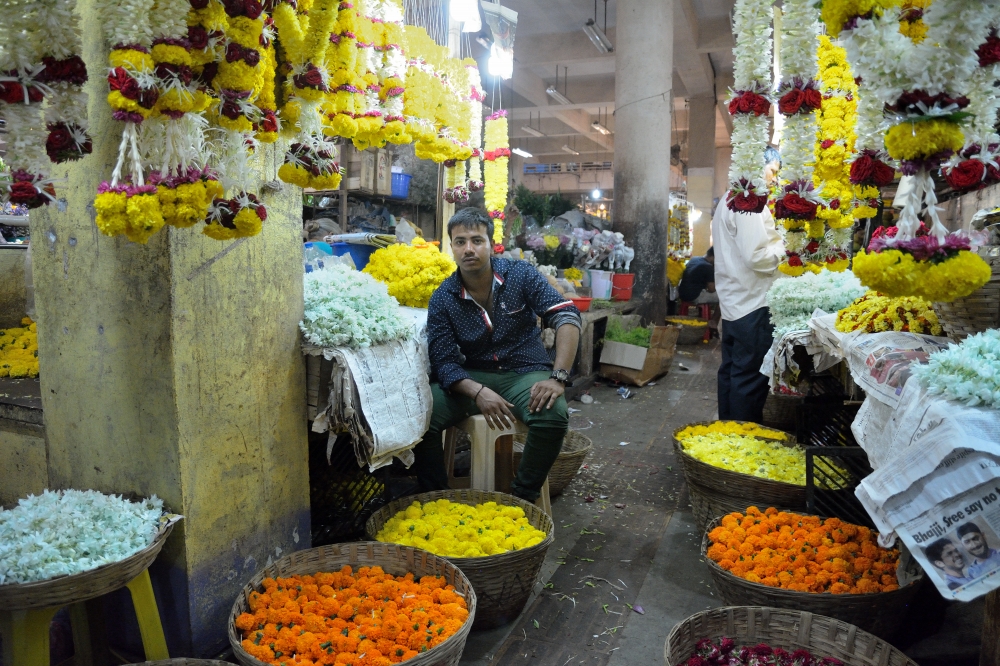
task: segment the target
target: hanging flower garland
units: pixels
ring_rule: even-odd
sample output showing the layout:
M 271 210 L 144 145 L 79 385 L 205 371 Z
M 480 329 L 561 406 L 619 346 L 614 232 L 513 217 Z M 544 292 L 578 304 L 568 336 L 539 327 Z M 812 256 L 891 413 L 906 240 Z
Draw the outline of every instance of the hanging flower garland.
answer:
M 994 8 L 990 32 L 976 50 L 979 65 L 972 73 L 967 90 L 969 105 L 966 109 L 971 115 L 966 131 L 966 140 L 962 150 L 950 159 L 943 169 L 947 182 L 955 191 L 962 193 L 977 190 L 999 181 L 1000 139 L 995 130 L 995 124 L 1000 104 L 994 85 L 1000 75 L 1000 41 L 996 27 L 1000 21 L 1000 10 Z
M 380 0 L 376 12 L 381 27 L 379 45 L 375 48 L 382 54 L 376 60 L 378 67 L 377 73 L 379 81 L 379 108 L 382 114 L 384 125 L 381 131 L 383 140 L 395 144 L 409 143 L 412 139 L 406 129 L 403 101 L 407 63 L 403 44 L 404 40 L 403 27 L 403 7 L 400 0 Z
M 73 14 L 75 0 L 46 0 L 21 7 L 11 7 L 0 42 L 0 115 L 6 122 L 8 141 L 7 163 L 10 169 L 1 190 L 12 204 L 36 208 L 55 200 L 53 181 L 47 177 L 50 162 L 59 163 L 78 159 L 91 152 L 92 144 L 87 132 L 87 96 L 82 87 L 87 79 L 87 69 L 79 54 L 81 47 L 78 22 Z
M 949 301 L 969 295 L 989 279 L 989 267 L 970 250 L 968 239 L 959 234 L 950 234 L 940 221 L 931 173 L 966 144 L 962 126 L 970 99 L 963 94 L 979 62 L 975 50 L 986 37 L 994 10 L 983 3 L 968 3 L 961 0 L 936 0 L 921 17 L 927 27 L 926 38 L 916 42 L 900 31 L 897 17 L 885 11 L 889 1 L 883 0 L 878 10 L 869 7 L 867 14 L 848 16 L 842 11 L 830 28 L 833 33 L 843 30 L 848 57 L 872 94 L 885 104 L 894 119 L 884 138 L 889 157 L 899 160 L 903 173 L 914 177 L 914 187 L 904 203 L 898 228 L 874 238 L 868 252 L 861 251 L 855 259 L 854 271 L 867 286 L 892 296 L 915 295 L 934 301 Z M 924 228 L 918 216 L 925 209 L 931 228 Z
M 485 124 L 485 151 L 484 155 L 485 189 L 485 200 L 487 212 L 494 221 L 493 245 L 501 247 L 504 236 L 504 210 L 507 204 L 509 172 L 508 167 L 510 152 L 509 148 L 507 111 L 500 110 L 487 117 Z
M 485 96 L 478 67 L 474 60 L 466 59 L 465 64 L 469 79 L 470 87 L 469 95 L 471 144 L 473 152 L 467 163 L 467 189 L 472 192 L 480 191 L 484 188 L 483 175 L 483 141 L 482 137 L 483 129 L 483 103 Z
M 828 205 L 818 211 L 818 217 L 826 222 L 828 229 L 824 238 L 813 251 L 813 256 L 819 256 L 830 271 L 843 271 L 849 266 L 851 235 L 854 220 L 849 203 L 853 197 L 848 160 L 854 153 L 857 88 L 843 49 L 833 44 L 827 36 L 819 36 L 819 74 L 823 96 L 815 153 L 814 182 Z
M 817 130 L 817 114 L 822 102 L 822 95 L 818 89 L 816 49 L 819 25 L 811 0 L 786 0 L 783 7 L 781 48 L 782 82 L 778 89 L 778 110 L 786 118 L 781 141 L 782 165 L 781 175 L 783 185 L 774 202 L 774 214 L 784 227 L 787 260 L 778 267 L 784 274 L 800 276 L 809 266 L 819 270 L 825 262 L 825 256 L 821 256 L 820 244 L 825 234 L 824 223 L 817 213 L 826 206 L 814 187 L 812 162 Z
M 447 202 L 452 204 L 469 202 L 470 194 L 464 175 L 465 169 L 464 165 L 459 165 L 454 161 L 445 161 L 445 170 L 443 199 Z
M 277 141 L 282 126 L 277 111 L 275 83 L 276 85 L 277 59 L 275 41 L 277 36 L 273 18 L 265 15 L 264 26 L 261 38 L 261 68 L 262 88 L 255 102 L 257 109 L 253 126 L 255 137 L 260 143 L 273 143 Z
M 384 123 L 381 109 L 379 80 L 377 73 L 381 59 L 381 51 L 376 49 L 384 37 L 376 15 L 377 0 L 357 0 L 358 12 L 358 22 L 356 47 L 360 50 L 355 65 L 355 73 L 363 91 L 356 101 L 355 119 L 359 129 L 351 141 L 358 150 L 364 150 L 371 146 L 380 147 L 385 146 L 385 140 L 381 133 Z
M 729 175 L 730 187 L 727 196 L 727 206 L 735 212 L 760 213 L 767 204 L 768 193 L 763 174 L 763 153 L 766 147 L 771 103 L 769 96 L 772 84 L 771 63 L 771 2 L 766 0 L 737 0 L 733 22 L 736 44 L 734 51 L 734 89 L 729 104 L 729 112 L 733 116 L 732 159 Z

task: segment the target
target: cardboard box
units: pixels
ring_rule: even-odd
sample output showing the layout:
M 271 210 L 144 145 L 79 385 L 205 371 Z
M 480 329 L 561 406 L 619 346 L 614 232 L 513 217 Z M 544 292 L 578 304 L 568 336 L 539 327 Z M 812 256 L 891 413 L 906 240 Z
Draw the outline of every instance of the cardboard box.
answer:
M 384 149 L 378 149 L 376 155 L 376 161 L 375 188 L 376 194 L 383 195 L 391 195 L 391 173 L 392 157 L 390 152 Z
M 672 363 L 680 328 L 673 326 L 654 326 L 649 348 L 605 340 L 600 359 L 599 374 L 604 378 L 641 387 L 668 372 Z M 639 325 L 639 316 L 618 317 L 626 331 Z M 610 315 L 609 320 L 616 315 Z

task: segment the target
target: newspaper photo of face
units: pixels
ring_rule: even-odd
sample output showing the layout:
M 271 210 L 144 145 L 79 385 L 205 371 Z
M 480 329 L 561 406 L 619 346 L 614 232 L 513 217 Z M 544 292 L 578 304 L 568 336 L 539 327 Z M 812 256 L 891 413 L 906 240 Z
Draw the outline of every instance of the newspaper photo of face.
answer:
M 969 557 L 967 576 L 973 579 L 981 576 L 1000 567 L 1000 549 L 990 548 L 986 536 L 980 526 L 974 522 L 968 522 L 958 527 L 956 533 Z
M 961 551 L 957 545 L 948 538 L 941 538 L 927 546 L 924 552 L 928 560 L 943 573 L 949 589 L 953 590 L 973 580 L 965 574 L 966 565 Z

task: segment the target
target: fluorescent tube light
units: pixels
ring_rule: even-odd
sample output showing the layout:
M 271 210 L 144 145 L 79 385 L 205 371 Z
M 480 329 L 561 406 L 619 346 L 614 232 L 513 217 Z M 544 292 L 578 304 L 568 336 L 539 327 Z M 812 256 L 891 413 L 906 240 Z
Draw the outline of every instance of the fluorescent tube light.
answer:
M 570 105 L 574 103 L 564 95 L 557 90 L 554 86 L 549 86 L 546 90 L 547 94 L 560 104 L 565 105 Z
M 603 53 L 608 53 L 613 52 L 614 48 L 610 41 L 605 34 L 597 25 L 594 19 L 589 19 L 583 27 L 585 33 L 597 49 Z
M 610 135 L 611 131 L 609 129 L 599 122 L 596 121 L 591 124 L 592 129 L 604 135 Z
M 529 126 L 521 126 L 521 130 L 532 136 L 537 137 L 545 137 L 546 135 L 537 129 Z
M 534 156 L 532 154 L 520 148 L 513 148 L 510 153 L 520 156 L 524 158 L 530 158 Z
M 561 150 L 570 154 L 579 156 L 581 154 L 577 151 L 564 144 L 561 148 Z

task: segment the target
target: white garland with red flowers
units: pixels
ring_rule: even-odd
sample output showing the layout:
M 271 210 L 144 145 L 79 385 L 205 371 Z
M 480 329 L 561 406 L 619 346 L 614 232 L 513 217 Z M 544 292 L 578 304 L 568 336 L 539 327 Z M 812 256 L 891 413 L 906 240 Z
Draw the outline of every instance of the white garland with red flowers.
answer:
M 466 65 L 470 83 L 471 143 L 473 150 L 473 155 L 468 161 L 467 188 L 472 191 L 482 190 L 484 186 L 483 177 L 483 103 L 485 96 L 478 67 L 474 65 Z
M 734 87 L 729 107 L 733 116 L 732 159 L 729 174 L 730 185 L 726 203 L 734 211 L 760 212 L 766 203 L 768 191 L 763 172 L 764 163 L 763 156 L 767 143 L 770 120 L 768 114 L 770 106 L 769 95 L 772 85 L 771 55 L 772 49 L 771 0 L 737 0 L 734 12 L 733 30 L 737 41 L 734 50 Z

